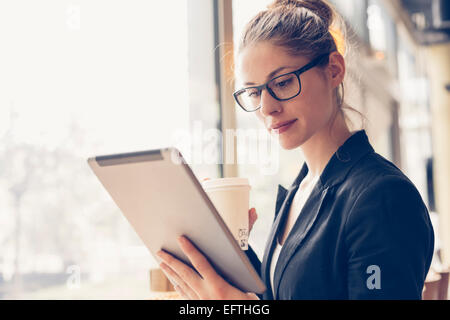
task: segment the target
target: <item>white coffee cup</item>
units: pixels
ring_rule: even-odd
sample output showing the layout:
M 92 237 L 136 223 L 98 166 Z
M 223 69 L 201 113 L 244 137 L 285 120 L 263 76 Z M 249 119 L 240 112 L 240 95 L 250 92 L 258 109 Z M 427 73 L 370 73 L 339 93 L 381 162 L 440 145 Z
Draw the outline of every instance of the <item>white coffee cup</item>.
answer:
M 250 186 L 247 178 L 241 178 L 233 177 L 231 178 L 219 178 L 206 180 L 202 182 L 202 187 L 208 195 L 217 210 L 235 238 L 242 250 L 248 250 L 249 220 L 249 208 Z

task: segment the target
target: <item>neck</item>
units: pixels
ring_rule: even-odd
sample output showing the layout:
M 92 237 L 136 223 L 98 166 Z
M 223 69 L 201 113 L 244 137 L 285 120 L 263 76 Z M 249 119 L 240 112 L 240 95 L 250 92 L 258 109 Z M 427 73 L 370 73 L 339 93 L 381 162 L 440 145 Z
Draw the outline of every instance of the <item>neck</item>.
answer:
M 312 136 L 300 147 L 304 156 L 308 169 L 308 173 L 305 179 L 309 181 L 320 175 L 337 149 L 353 134 L 349 130 L 341 113 L 338 114 L 330 131 L 330 125 L 326 125 Z

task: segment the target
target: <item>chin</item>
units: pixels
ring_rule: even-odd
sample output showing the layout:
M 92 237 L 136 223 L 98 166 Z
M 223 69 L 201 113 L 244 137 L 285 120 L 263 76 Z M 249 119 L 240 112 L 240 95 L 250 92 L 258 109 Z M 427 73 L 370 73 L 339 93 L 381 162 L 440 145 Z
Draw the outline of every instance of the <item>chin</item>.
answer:
M 281 139 L 280 139 L 279 143 L 282 148 L 286 150 L 290 150 L 295 149 L 301 146 L 304 142 L 305 141 L 298 142 L 300 141 L 290 140 L 285 141 Z

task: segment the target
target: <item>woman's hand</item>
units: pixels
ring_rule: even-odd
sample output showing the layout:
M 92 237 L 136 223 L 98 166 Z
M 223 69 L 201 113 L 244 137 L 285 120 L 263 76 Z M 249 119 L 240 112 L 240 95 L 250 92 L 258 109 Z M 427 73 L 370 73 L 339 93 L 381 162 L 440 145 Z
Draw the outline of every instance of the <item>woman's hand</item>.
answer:
M 180 247 L 184 253 L 189 259 L 191 263 L 198 272 L 195 272 L 192 268 L 170 254 L 161 250 L 156 254 L 164 261 L 159 265 L 163 271 L 172 281 L 177 292 L 186 299 L 199 300 L 197 299 L 206 300 L 210 299 L 217 300 L 259 300 L 255 293 L 246 293 L 234 287 L 224 280 L 214 269 L 203 254 L 185 237 L 182 236 L 177 239 Z
M 256 221 L 258 216 L 257 217 L 256 209 L 252 207 L 249 211 L 249 236 L 255 221 Z

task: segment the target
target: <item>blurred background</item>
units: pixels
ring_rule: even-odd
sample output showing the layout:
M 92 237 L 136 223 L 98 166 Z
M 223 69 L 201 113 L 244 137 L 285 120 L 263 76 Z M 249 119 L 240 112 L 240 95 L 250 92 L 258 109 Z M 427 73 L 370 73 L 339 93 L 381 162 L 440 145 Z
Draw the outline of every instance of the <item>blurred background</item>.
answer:
M 236 89 L 232 74 L 234 49 L 245 23 L 272 1 L 264 0 L 175 0 L 170 1 L 120 0 L 5 0 L 0 2 L 0 299 L 147 299 L 150 295 L 149 270 L 157 264 L 87 165 L 86 158 L 97 155 L 153 149 L 177 144 L 176 134 L 195 130 L 264 129 L 253 114 L 244 112 L 234 103 L 232 92 Z M 450 264 L 450 86 L 450 0 L 331 0 L 346 21 L 349 44 L 346 49 L 345 101 L 364 114 L 369 121 L 363 124 L 357 115 L 350 112 L 351 128 L 356 131 L 363 125 L 376 152 L 393 162 L 414 182 L 430 212 L 436 233 L 436 251 L 432 270 L 438 271 Z M 239 176 L 248 177 L 252 186 L 250 204 L 259 214 L 249 242 L 261 258 L 273 218 L 278 183 L 288 189 L 303 164 L 301 150 L 279 150 L 279 165 L 275 174 L 262 174 L 258 163 L 240 162 L 224 164 L 219 161 L 226 150 L 239 150 L 239 146 L 214 140 L 207 146 L 216 153 L 216 163 L 191 163 L 197 178 Z M 184 155 L 202 148 L 208 143 L 206 138 L 186 142 L 180 148 Z

